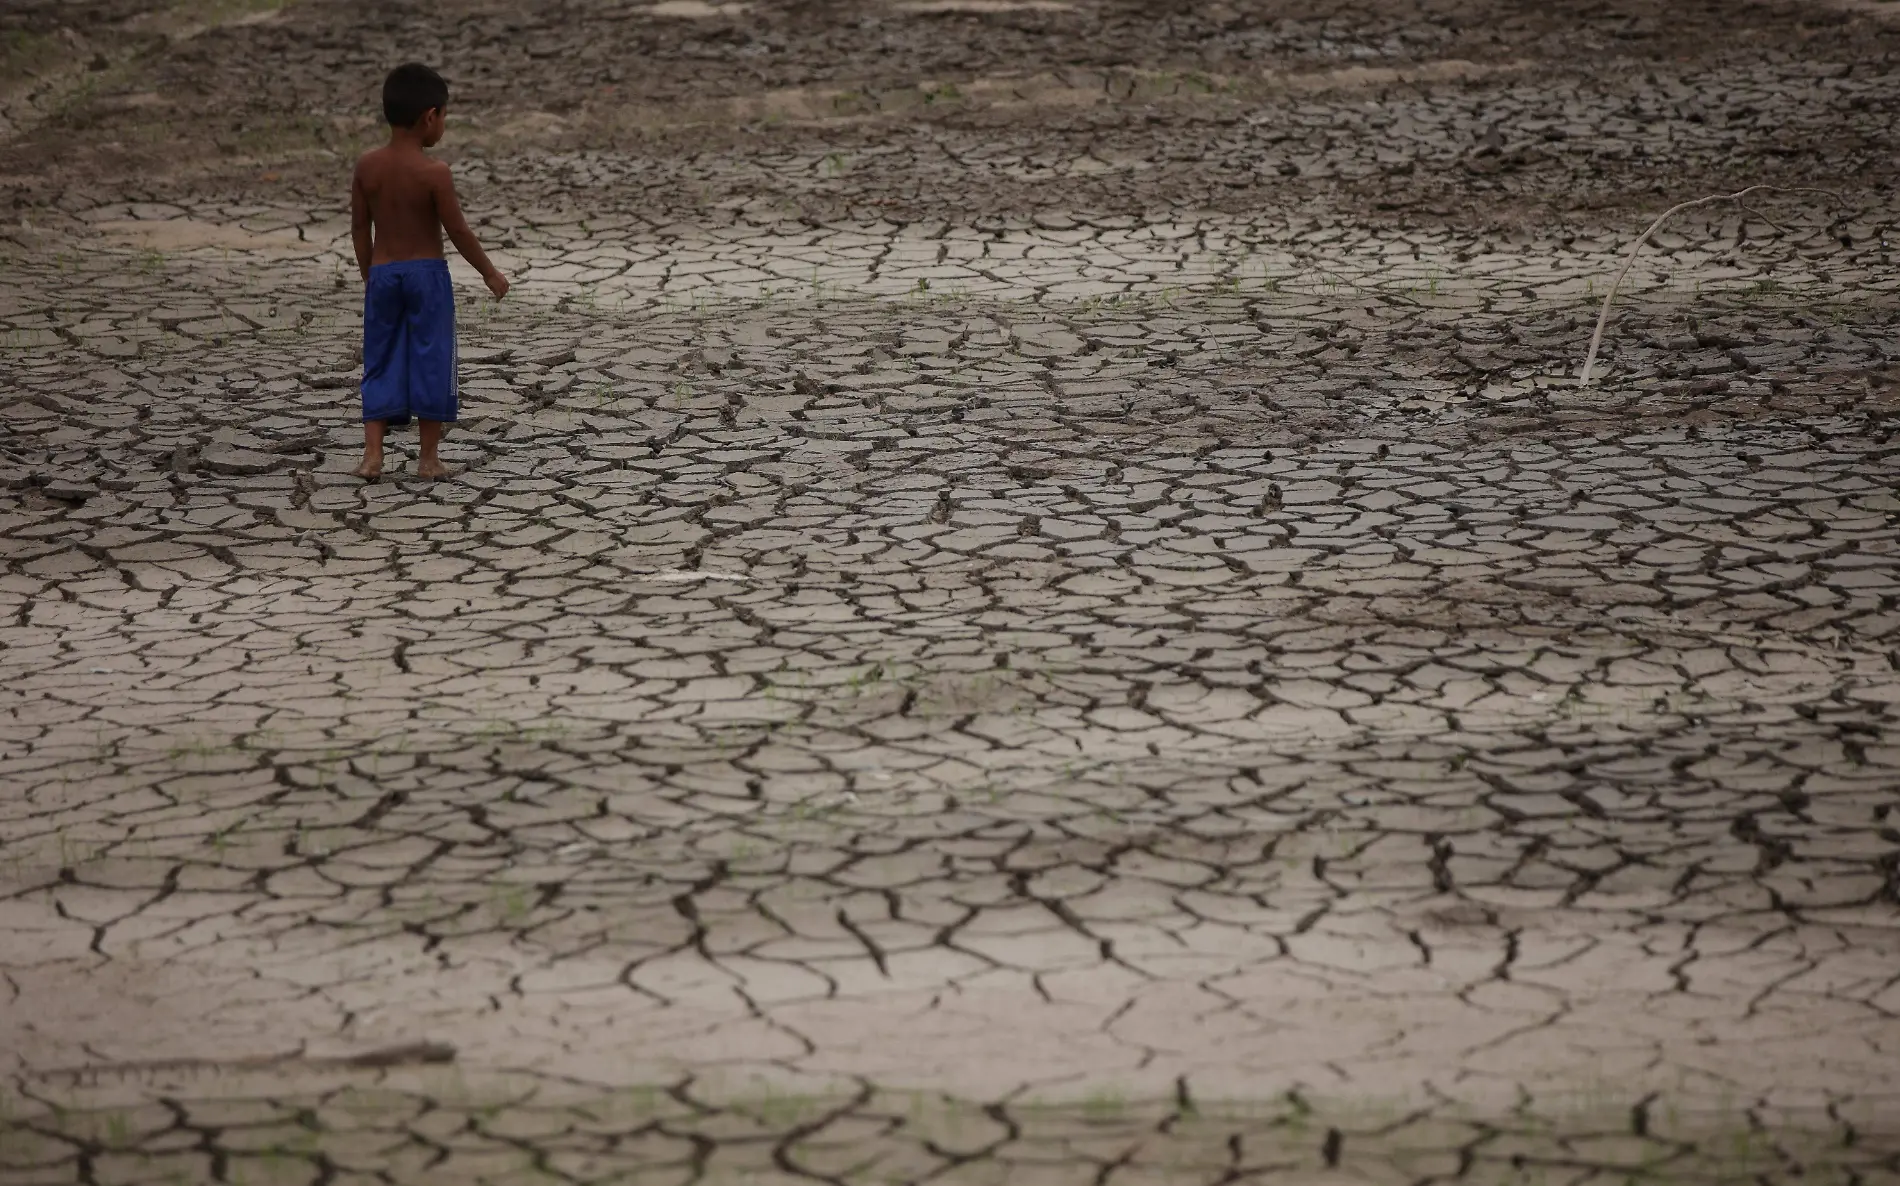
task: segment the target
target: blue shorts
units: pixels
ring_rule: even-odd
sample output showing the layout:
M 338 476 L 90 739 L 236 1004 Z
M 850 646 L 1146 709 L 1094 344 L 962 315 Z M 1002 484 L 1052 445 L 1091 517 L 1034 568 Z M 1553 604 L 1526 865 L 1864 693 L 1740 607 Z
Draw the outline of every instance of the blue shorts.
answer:
M 391 427 L 408 423 L 411 418 L 448 422 L 457 420 L 458 404 L 454 300 L 447 260 L 438 258 L 397 261 L 371 267 L 365 292 L 363 354 L 364 370 L 361 388 L 364 421 L 385 420 Z

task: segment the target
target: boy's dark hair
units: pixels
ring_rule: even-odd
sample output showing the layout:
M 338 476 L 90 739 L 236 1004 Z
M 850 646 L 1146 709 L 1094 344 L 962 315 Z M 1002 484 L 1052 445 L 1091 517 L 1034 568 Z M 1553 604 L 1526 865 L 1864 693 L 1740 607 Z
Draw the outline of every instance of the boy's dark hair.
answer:
M 429 109 L 446 109 L 449 95 L 447 83 L 435 70 L 419 63 L 406 63 L 392 70 L 386 79 L 383 89 L 383 107 L 386 120 L 393 127 L 412 128 Z

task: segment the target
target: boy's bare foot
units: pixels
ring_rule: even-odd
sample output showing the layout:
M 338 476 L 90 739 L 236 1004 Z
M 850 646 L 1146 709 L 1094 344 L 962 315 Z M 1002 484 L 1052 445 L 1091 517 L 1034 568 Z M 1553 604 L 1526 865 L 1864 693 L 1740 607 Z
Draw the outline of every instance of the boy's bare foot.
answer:
M 382 463 L 380 459 L 373 460 L 365 459 L 356 469 L 352 471 L 353 475 L 368 481 L 378 480 L 382 474 Z
M 450 476 L 450 472 L 440 461 L 419 462 L 416 472 L 418 477 L 427 480 L 441 480 Z

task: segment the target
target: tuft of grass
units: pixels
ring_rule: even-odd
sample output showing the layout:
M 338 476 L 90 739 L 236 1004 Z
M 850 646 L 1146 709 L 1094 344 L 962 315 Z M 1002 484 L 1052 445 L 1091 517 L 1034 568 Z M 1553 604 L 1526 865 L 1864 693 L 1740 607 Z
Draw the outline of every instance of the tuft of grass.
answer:
M 0 30 L 0 76 L 9 79 L 24 77 L 27 72 L 42 66 L 60 56 L 59 42 L 52 35 L 33 33 L 19 29 Z
M 202 22 L 215 24 L 276 11 L 282 8 L 284 0 L 200 0 L 197 4 L 188 7 L 186 11 L 190 17 Z
M 194 738 L 187 741 L 176 743 L 167 749 L 166 756 L 170 761 L 179 761 L 188 757 L 212 757 L 226 751 L 227 746 L 214 740 L 202 738 Z
M 102 842 L 82 840 L 70 836 L 62 829 L 56 833 L 59 868 L 64 869 L 74 869 L 90 863 L 102 854 L 106 846 Z
M 103 1127 L 105 1143 L 114 1148 L 125 1148 L 131 1144 L 131 1131 L 129 1118 L 122 1112 L 115 1110 L 106 1114 Z
M 797 1125 L 816 1110 L 817 1101 L 807 1095 L 783 1092 L 768 1086 L 753 1106 L 762 1123 L 771 1128 L 789 1127 Z
M 1114 1120 L 1123 1115 L 1128 1103 L 1126 1096 L 1118 1089 L 1108 1086 L 1093 1089 L 1081 1102 L 1082 1115 L 1092 1121 L 1100 1123 Z
M 491 895 L 490 910 L 504 926 L 517 926 L 531 914 L 534 904 L 530 887 L 516 885 L 497 885 Z

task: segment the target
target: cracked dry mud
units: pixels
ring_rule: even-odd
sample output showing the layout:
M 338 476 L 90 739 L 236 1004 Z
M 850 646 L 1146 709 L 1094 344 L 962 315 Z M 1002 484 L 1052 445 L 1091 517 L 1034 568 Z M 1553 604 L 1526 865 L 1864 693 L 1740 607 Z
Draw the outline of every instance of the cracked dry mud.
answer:
M 2 11 L 0 305 L 0 1183 L 1147 1183 L 1900 1182 L 1900 498 L 1896 498 L 1896 4 L 1357 2 L 829 4 L 32 3 Z M 356 482 L 355 302 L 342 193 L 383 68 L 412 54 L 440 61 L 458 90 L 448 143 L 471 211 L 518 287 L 496 307 L 461 269 L 464 420 L 444 443 L 454 482 L 415 481 L 412 434 L 396 434 L 389 481 Z M 1833 191 L 1685 217 L 1632 272 L 1594 388 L 1574 386 L 1601 292 L 1634 232 L 1672 201 L 1764 182 Z

